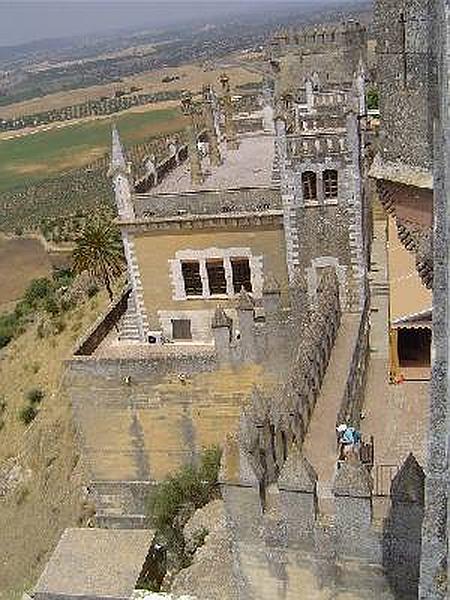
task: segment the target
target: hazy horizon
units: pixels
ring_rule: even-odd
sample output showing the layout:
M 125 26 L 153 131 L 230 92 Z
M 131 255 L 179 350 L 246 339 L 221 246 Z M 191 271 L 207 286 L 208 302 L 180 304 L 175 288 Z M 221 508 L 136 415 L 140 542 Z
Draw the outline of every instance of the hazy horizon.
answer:
M 213 0 L 203 1 L 181 0 L 160 2 L 96 0 L 92 2 L 81 0 L 16 0 L 12 2 L 0 0 L 0 47 L 15 46 L 48 39 L 66 38 L 85 35 L 106 34 L 121 30 L 142 28 L 148 30 L 180 25 L 197 20 L 201 21 L 249 11 L 252 5 L 259 5 L 266 8 L 269 14 L 275 6 L 299 8 L 303 5 L 330 5 L 349 4 L 344 0 L 292 0 L 287 2 L 283 0 L 267 0 L 233 1 Z

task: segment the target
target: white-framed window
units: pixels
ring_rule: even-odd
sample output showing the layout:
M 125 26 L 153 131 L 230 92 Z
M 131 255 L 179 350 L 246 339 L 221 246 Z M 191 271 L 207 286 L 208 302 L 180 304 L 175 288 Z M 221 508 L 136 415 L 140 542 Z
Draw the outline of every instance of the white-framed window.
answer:
M 324 196 L 325 200 L 334 199 L 338 199 L 338 171 L 334 169 L 328 169 L 323 172 L 323 186 Z
M 174 300 L 208 299 L 232 297 L 240 292 L 242 288 L 256 297 L 262 297 L 263 279 L 263 256 L 253 256 L 250 248 L 210 248 L 203 250 L 182 250 L 177 252 L 175 259 L 169 261 L 169 265 L 172 282 Z

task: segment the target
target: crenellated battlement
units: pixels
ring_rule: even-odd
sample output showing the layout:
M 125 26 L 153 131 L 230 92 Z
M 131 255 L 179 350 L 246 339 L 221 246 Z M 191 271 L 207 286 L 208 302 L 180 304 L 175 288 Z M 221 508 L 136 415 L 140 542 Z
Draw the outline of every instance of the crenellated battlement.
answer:
M 309 53 L 321 53 L 327 50 L 334 49 L 341 47 L 347 47 L 353 44 L 359 44 L 366 41 L 367 31 L 365 26 L 356 21 L 347 21 L 340 24 L 325 24 L 306 27 L 299 30 L 286 30 L 278 32 L 272 39 L 271 44 L 272 49 L 284 51 L 287 49 L 295 50 L 300 48 L 302 52 Z

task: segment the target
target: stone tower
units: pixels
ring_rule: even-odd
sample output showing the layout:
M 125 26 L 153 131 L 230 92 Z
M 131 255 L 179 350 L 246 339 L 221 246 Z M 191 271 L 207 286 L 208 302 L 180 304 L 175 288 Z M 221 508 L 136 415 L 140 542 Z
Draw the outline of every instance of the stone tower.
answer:
M 327 267 L 335 269 L 340 285 L 340 290 L 343 307 L 348 310 L 361 310 L 367 294 L 367 228 L 365 223 L 367 216 L 362 157 L 364 145 L 364 115 L 360 113 L 364 107 L 355 84 L 352 89 L 325 91 L 310 90 L 310 98 L 306 104 L 301 103 L 294 94 L 282 98 L 278 105 L 282 107 L 277 116 L 277 155 L 279 163 L 284 213 L 288 267 L 291 280 L 295 278 L 296 269 L 303 269 L 307 275 L 310 300 L 314 301 L 320 269 Z
M 143 299 L 142 285 L 140 277 L 139 268 L 135 259 L 134 238 L 132 233 L 127 231 L 126 228 L 121 228 L 121 233 L 127 267 L 128 278 L 132 288 L 128 301 L 128 308 L 122 321 L 120 337 L 131 341 L 145 341 L 148 324 Z M 119 222 L 124 223 L 131 222 L 135 218 L 132 199 L 133 187 L 130 172 L 117 128 L 114 125 L 112 133 L 112 155 L 109 174 L 112 179 Z

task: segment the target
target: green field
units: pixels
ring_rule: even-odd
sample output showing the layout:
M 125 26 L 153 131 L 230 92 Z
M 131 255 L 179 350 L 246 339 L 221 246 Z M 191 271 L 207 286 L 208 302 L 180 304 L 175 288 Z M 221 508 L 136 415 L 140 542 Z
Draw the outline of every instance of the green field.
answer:
M 0 140 L 0 192 L 18 187 L 22 187 L 90 163 L 110 151 L 112 118 L 76 124 L 8 140 Z M 175 109 L 162 109 L 143 112 L 127 113 L 114 119 L 119 129 L 124 145 L 130 145 L 140 143 L 154 136 L 180 130 L 183 126 L 183 116 Z

